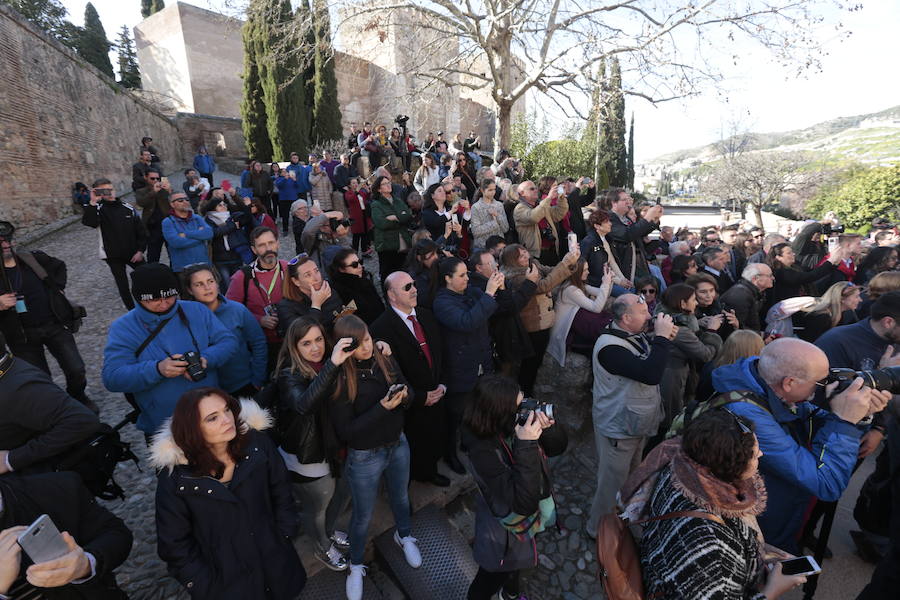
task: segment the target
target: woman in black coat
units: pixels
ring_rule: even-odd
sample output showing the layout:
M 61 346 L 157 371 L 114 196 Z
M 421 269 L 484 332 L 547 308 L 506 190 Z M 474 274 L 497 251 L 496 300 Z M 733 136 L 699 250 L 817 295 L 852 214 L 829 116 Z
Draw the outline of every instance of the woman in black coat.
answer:
M 151 464 L 159 471 L 156 498 L 156 522 L 158 554 L 167 563 L 169 571 L 195 599 L 242 600 L 253 598 L 272 600 L 294 600 L 305 586 L 306 574 L 291 541 L 297 530 L 297 518 L 284 461 L 269 437 L 261 431 L 271 426 L 271 415 L 252 401 L 238 401 L 220 389 L 204 387 L 188 391 L 179 399 L 170 422 L 154 439 L 151 450 Z
M 485 291 L 469 284 L 469 275 L 464 262 L 459 257 L 444 258 L 439 264 L 442 287 L 438 289 L 434 302 L 433 312 L 441 327 L 442 334 L 445 378 L 448 386 L 447 394 L 443 401 L 449 414 L 448 423 L 448 444 L 445 454 L 445 460 L 456 472 L 464 472 L 456 454 L 456 436 L 468 395 L 474 387 L 479 374 L 493 372 L 492 346 L 489 331 L 489 319 L 498 308 L 494 297 L 504 278 L 499 272 L 493 274 L 487 283 Z
M 328 358 L 329 347 L 321 325 L 314 317 L 303 317 L 293 322 L 287 331 L 276 365 L 278 398 L 275 408 L 276 418 L 274 436 L 290 474 L 294 495 L 300 508 L 299 516 L 303 529 L 317 544 L 315 555 L 327 568 L 337 571 L 345 570 L 348 565 L 341 551 L 350 547 L 346 534 L 334 530 L 335 519 L 351 499 L 345 485 L 338 485 L 338 457 L 341 448 L 329 418 L 326 406 L 335 384 L 340 366 L 353 353 L 345 350 L 351 342 L 350 338 L 338 339 Z
M 420 239 L 409 253 L 404 269 L 414 280 L 418 295 L 417 306 L 431 309 L 436 292 L 439 277 L 437 265 L 442 253 L 439 245 L 430 239 Z
M 468 591 L 467 600 L 488 600 L 502 589 L 501 598 L 519 598 L 519 571 L 536 565 L 537 552 L 533 536 L 554 524 L 556 511 L 551 492 L 551 483 L 541 447 L 543 430 L 551 426 L 553 422 L 541 412 L 526 413 L 524 424 L 517 421 L 517 413 L 524 396 L 514 381 L 502 375 L 488 375 L 479 380 L 464 414 L 462 434 L 470 470 L 480 490 L 476 506 L 475 539 L 472 552 L 479 569 Z M 533 525 L 526 531 L 518 531 L 512 524 L 523 521 Z
M 365 269 L 356 251 L 351 248 L 343 248 L 337 252 L 328 268 L 330 284 L 344 303 L 348 304 L 353 301 L 356 305 L 356 313 L 366 324 L 370 324 L 381 315 L 384 310 L 384 304 L 375 287 L 371 276 Z
M 842 247 L 837 247 L 823 264 L 808 271 L 803 271 L 795 267 L 796 255 L 790 244 L 786 243 L 775 244 L 770 250 L 766 262 L 771 267 L 774 278 L 773 286 L 767 295 L 768 301 L 766 310 L 775 304 L 785 299 L 809 294 L 805 293 L 805 287 L 819 280 L 829 276 L 846 255 Z

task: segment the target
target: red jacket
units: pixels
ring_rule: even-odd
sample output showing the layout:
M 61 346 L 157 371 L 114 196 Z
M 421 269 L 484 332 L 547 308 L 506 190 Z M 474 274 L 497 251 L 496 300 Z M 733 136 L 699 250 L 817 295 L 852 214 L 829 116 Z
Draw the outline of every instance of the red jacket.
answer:
M 369 194 L 367 190 L 360 190 L 356 193 L 349 190 L 344 193 L 344 200 L 348 210 L 349 216 L 353 221 L 351 225 L 351 233 L 356 234 L 363 234 L 373 229 L 373 224 L 371 218 L 366 216 L 366 214 L 360 206 L 357 193 L 362 197 L 364 205 L 368 208 L 369 204 Z

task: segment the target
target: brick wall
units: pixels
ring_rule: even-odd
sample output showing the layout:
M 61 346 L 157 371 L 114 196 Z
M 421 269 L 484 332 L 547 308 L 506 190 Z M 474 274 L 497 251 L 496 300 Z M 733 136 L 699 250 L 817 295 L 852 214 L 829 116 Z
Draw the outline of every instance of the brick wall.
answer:
M 175 170 L 183 162 L 182 147 L 175 125 L 148 105 L 135 98 L 62 45 L 41 33 L 5 4 L 0 5 L 0 162 L 0 219 L 12 221 L 24 231 L 57 220 L 73 213 L 69 190 L 75 181 L 91 182 L 94 178 L 103 176 L 113 180 L 119 192 L 130 191 L 131 164 L 136 160 L 141 137 L 149 135 L 160 153 L 165 171 Z
M 188 113 L 178 113 L 175 120 L 182 143 L 182 152 L 186 163 L 191 163 L 200 145 L 206 145 L 208 152 L 215 157 L 219 169 L 231 173 L 240 173 L 246 165 L 247 153 L 240 119 Z

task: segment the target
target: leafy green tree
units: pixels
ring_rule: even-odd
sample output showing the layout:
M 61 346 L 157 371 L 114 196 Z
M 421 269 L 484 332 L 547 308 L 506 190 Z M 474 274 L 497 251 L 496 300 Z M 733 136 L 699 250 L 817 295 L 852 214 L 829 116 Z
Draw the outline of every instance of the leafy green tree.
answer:
M 297 28 L 292 26 L 293 14 L 289 0 L 262 0 L 263 14 L 268 15 L 268 19 L 260 24 L 257 52 L 257 66 L 266 116 L 266 123 L 274 157 L 279 160 L 286 159 L 291 152 L 298 152 L 302 157 L 308 149 L 311 112 L 307 104 L 306 82 L 302 76 L 303 71 L 297 54 L 284 51 L 298 46 Z
M 824 188 L 808 203 L 805 210 L 809 214 L 820 218 L 831 210 L 848 228 L 859 229 L 866 227 L 875 217 L 897 218 L 900 198 L 900 163 L 887 167 L 877 167 L 852 174 L 844 184 Z
M 314 68 L 312 105 L 313 109 L 310 139 L 317 144 L 321 141 L 342 138 L 341 113 L 337 98 L 337 83 L 328 7 L 324 0 L 314 0 L 312 14 L 315 44 L 313 64 Z
M 259 35 L 257 30 L 263 26 L 258 18 L 251 16 L 242 27 L 242 37 L 244 49 L 244 71 L 242 77 L 242 101 L 240 107 L 242 126 L 246 146 L 249 156 L 256 159 L 268 161 L 272 159 L 272 145 L 268 132 L 266 112 L 257 64 L 257 51 L 260 45 L 257 40 Z
M 559 178 L 573 177 L 578 178 L 592 172 L 594 155 L 592 147 L 580 139 L 569 138 L 549 141 L 536 145 L 522 160 L 527 177 L 535 181 L 543 176 L 551 176 Z
M 144 18 L 146 18 L 157 12 L 161 10 L 165 7 L 164 0 L 141 0 L 141 13 Z
M 59 0 L 3 0 L 41 30 L 47 33 L 69 47 L 74 48 L 80 29 L 65 19 L 68 15 L 67 10 Z
M 103 73 L 111 78 L 114 78 L 113 68 L 109 58 L 109 53 L 111 45 L 106 36 L 104 28 L 97 12 L 92 3 L 88 2 L 85 8 L 84 26 L 79 33 L 75 42 L 77 53 Z
M 132 89 L 140 89 L 142 85 L 136 53 L 128 27 L 124 24 L 120 30 L 115 46 L 118 54 L 119 83 L 124 87 Z

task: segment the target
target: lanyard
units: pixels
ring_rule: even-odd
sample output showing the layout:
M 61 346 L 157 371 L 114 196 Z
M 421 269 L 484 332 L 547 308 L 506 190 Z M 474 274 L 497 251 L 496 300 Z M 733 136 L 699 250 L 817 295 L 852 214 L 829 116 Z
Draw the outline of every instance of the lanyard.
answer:
M 254 271 L 252 276 L 255 284 L 261 293 L 265 295 L 266 305 L 271 304 L 271 294 L 275 287 L 277 281 L 281 275 L 280 264 L 280 260 L 276 265 L 274 273 L 267 290 L 263 289 L 258 280 Z

